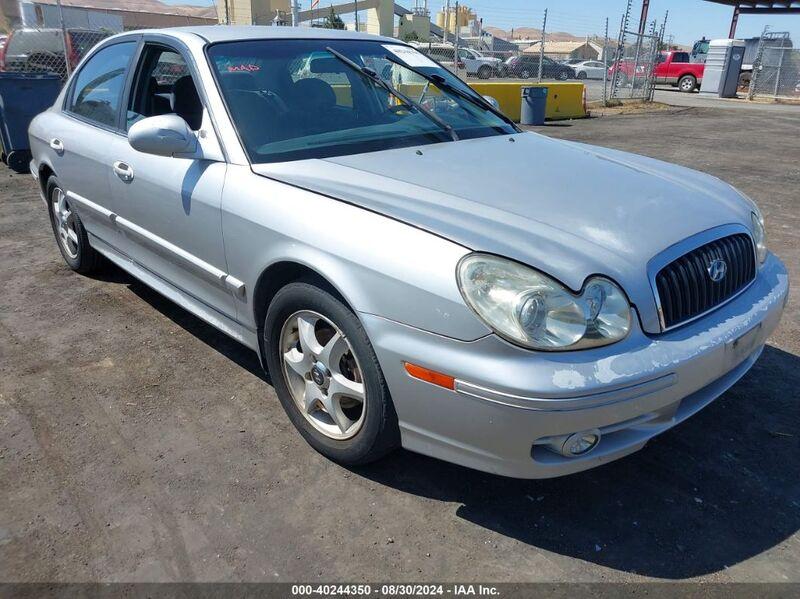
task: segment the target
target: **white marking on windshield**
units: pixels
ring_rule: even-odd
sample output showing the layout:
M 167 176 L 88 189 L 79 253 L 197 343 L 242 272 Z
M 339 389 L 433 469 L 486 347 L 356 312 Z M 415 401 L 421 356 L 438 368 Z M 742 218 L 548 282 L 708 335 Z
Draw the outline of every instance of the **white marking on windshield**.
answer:
M 439 68 L 438 65 L 429 58 L 420 52 L 410 47 L 391 44 L 384 44 L 383 47 L 410 66 L 413 67 L 428 67 Z

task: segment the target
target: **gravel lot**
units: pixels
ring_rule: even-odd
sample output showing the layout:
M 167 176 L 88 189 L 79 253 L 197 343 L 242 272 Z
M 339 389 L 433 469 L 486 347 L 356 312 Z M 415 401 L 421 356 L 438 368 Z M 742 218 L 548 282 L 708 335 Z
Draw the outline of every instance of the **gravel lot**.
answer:
M 0 169 L 0 581 L 384 581 L 613 581 L 698 578 L 721 581 L 800 581 L 800 301 L 795 291 L 781 325 L 755 368 L 721 399 L 635 455 L 588 473 L 547 481 L 519 481 L 482 474 L 402 451 L 371 467 L 347 470 L 316 455 L 293 430 L 260 368 L 256 356 L 111 266 L 102 277 L 88 278 L 72 274 L 62 262 L 32 178 Z M 692 166 L 724 178 L 757 199 L 766 215 L 771 246 L 789 266 L 795 290 L 800 282 L 799 114 L 688 109 L 558 123 L 538 129 L 546 134 L 625 149 Z

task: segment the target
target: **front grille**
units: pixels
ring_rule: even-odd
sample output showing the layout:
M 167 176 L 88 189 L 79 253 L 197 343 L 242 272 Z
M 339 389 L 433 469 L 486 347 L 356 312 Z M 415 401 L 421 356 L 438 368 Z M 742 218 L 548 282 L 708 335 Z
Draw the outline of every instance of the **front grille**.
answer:
M 750 237 L 745 234 L 735 234 L 706 244 L 680 257 L 659 271 L 656 277 L 656 285 L 661 307 L 664 328 L 671 328 L 702 314 L 723 303 L 734 296 L 754 279 L 756 272 L 754 250 Z M 717 260 L 723 260 L 727 268 L 724 276 L 717 282 L 713 281 L 709 272 L 710 265 Z

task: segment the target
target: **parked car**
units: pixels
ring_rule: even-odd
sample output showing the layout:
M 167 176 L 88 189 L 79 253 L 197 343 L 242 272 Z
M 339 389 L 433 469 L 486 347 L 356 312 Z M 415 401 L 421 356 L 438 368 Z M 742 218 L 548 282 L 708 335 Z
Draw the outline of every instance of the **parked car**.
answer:
M 212 26 L 127 32 L 101 42 L 73 74 L 53 107 L 35 118 L 30 128 L 32 164 L 59 248 L 67 265 L 81 274 L 93 271 L 102 256 L 257 353 L 291 422 L 315 449 L 339 463 L 357 464 L 376 459 L 398 446 L 496 474 L 530 478 L 558 476 L 590 468 L 632 453 L 717 398 L 753 365 L 779 320 L 788 296 L 788 274 L 781 261 L 767 250 L 762 214 L 749 198 L 712 176 L 649 158 L 523 132 L 455 76 L 396 39 L 326 29 Z M 160 83 L 153 76 L 162 64 L 184 63 L 187 75 Z M 391 62 L 393 77 L 383 78 L 372 66 Z M 391 80 L 415 89 L 411 98 L 392 85 Z
M 466 63 L 459 57 L 457 64 L 456 61 L 455 46 L 448 44 L 435 44 L 429 43 L 425 44 L 412 42 L 412 46 L 424 55 L 429 57 L 444 66 L 449 70 L 454 73 L 458 70 L 466 70 Z
M 575 72 L 576 79 L 603 79 L 607 66 L 602 62 L 600 61 L 584 60 L 570 65 Z
M 464 62 L 468 76 L 475 76 L 481 79 L 487 79 L 493 76 L 503 76 L 505 72 L 505 62 L 499 58 L 486 56 L 475 50 L 468 48 L 459 48 L 459 58 Z
M 531 53 L 512 57 L 506 60 L 506 72 L 508 76 L 526 79 L 538 76 L 540 55 Z M 545 56 L 542 63 L 542 77 L 549 79 L 568 80 L 566 79 L 575 78 L 575 71 L 569 66 L 558 63 Z
M 467 75 L 484 79 L 503 74 L 504 69 L 504 62 L 498 58 L 484 56 L 477 51 L 467 48 L 458 48 L 459 68 L 466 70 Z M 412 46 L 424 54 L 443 64 L 452 70 L 451 66 L 455 64 L 455 46 L 448 44 L 416 43 L 412 42 Z
M 690 58 L 688 52 L 674 51 L 663 51 L 657 56 L 653 74 L 655 84 L 667 84 L 678 87 L 680 91 L 689 93 L 699 89 L 702 82 L 705 64 L 688 62 Z M 644 81 L 647 76 L 645 65 L 636 63 L 633 59 L 626 59 L 619 62 L 619 84 L 625 86 L 634 79 L 633 74 L 636 69 L 636 80 Z M 609 68 L 609 77 L 613 77 L 615 70 L 615 64 Z
M 0 71 L 15 71 L 53 73 L 66 76 L 65 46 L 61 29 L 53 28 L 36 29 L 32 28 L 25 28 L 12 31 L 0 53 Z M 109 36 L 109 32 L 97 30 L 71 28 L 67 29 L 66 50 L 70 66 L 73 70 L 82 58 L 95 44 Z

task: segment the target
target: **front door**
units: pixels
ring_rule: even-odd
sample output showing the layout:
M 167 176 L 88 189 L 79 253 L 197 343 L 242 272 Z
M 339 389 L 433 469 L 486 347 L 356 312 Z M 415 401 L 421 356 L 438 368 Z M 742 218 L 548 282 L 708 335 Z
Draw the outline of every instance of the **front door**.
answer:
M 231 319 L 235 316 L 232 291 L 227 275 L 221 227 L 221 200 L 227 165 L 220 161 L 180 157 L 167 157 L 138 152 L 122 137 L 110 149 L 108 160 L 113 172 L 111 179 L 112 193 L 120 198 L 118 226 L 125 234 L 126 242 L 123 251 L 139 264 L 168 283 Z M 205 139 L 215 138 L 193 77 L 181 52 L 159 43 L 146 43 L 141 52 L 128 101 L 127 128 L 142 118 L 171 113 L 181 116 L 194 131 L 206 131 Z

